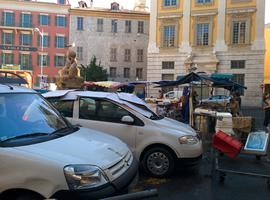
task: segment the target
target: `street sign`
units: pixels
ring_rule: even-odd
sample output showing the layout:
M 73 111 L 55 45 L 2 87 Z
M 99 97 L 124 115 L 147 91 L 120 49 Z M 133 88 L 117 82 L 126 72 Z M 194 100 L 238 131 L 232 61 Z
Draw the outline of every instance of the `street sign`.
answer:
M 0 45 L 0 49 L 7 50 L 12 50 L 27 51 L 37 51 L 38 49 L 34 47 L 30 47 L 18 46 L 12 46 L 4 45 Z
M 8 64 L 2 64 L 1 69 L 10 70 L 20 70 L 20 65 Z

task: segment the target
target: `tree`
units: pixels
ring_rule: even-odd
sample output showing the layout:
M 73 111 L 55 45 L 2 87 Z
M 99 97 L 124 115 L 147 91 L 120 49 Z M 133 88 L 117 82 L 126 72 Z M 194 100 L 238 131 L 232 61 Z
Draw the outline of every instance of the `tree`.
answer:
M 107 70 L 102 68 L 100 65 L 100 62 L 97 66 L 97 60 L 95 56 L 91 59 L 90 63 L 86 66 L 82 65 L 81 74 L 82 77 L 84 77 L 85 81 L 90 81 L 94 82 L 101 81 L 107 81 L 108 79 L 108 77 Z

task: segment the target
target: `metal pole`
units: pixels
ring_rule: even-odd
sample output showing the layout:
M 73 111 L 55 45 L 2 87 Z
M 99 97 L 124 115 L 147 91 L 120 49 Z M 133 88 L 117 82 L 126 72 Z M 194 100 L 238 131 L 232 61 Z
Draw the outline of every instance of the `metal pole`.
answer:
M 40 81 L 41 85 L 40 83 L 40 89 L 43 89 L 44 83 L 43 84 L 44 79 L 43 74 L 43 42 L 44 38 L 42 37 L 44 37 L 43 28 L 41 33 L 40 31 L 41 39 L 41 53 L 42 51 L 41 60 L 41 65 L 40 63 L 41 69 L 41 83 Z

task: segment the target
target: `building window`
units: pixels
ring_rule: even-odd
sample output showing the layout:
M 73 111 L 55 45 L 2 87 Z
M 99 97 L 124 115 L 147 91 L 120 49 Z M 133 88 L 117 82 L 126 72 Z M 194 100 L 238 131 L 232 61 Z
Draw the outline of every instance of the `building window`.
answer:
M 164 0 L 163 3 L 164 1 L 163 5 L 166 6 L 176 6 L 177 0 Z
M 32 68 L 32 62 L 31 55 L 29 54 L 19 54 L 19 63 L 21 67 L 21 69 L 26 70 L 31 70 Z
M 11 53 L 3 53 L 2 56 L 3 54 L 2 60 L 3 64 L 14 64 L 14 55 Z
M 110 67 L 110 76 L 111 78 L 115 78 L 116 76 L 116 67 Z
M 2 15 L 2 21 L 3 19 L 2 24 L 4 26 L 15 26 L 15 20 L 14 13 L 12 12 L 3 12 Z
M 176 63 L 169 61 L 165 61 L 163 62 L 162 63 L 162 69 L 174 69 L 174 64 Z
M 129 62 L 131 61 L 131 50 L 129 49 L 125 49 L 124 60 L 124 61 Z
M 15 34 L 11 33 L 2 32 L 2 44 L 5 45 L 13 45 L 14 43 L 14 35 Z
M 166 47 L 174 47 L 175 45 L 175 26 L 164 26 L 164 33 L 163 46 Z
M 130 78 L 130 68 L 124 68 L 124 78 Z
M 205 46 L 209 45 L 209 24 L 207 23 L 203 23 L 201 24 L 197 24 L 196 43 L 196 45 L 201 46 Z
M 44 48 L 48 48 L 50 45 L 50 36 L 46 35 L 44 35 L 43 38 L 43 46 Z M 41 47 L 42 45 L 42 38 L 39 34 L 38 39 L 38 46 Z
M 31 46 L 32 44 L 32 35 L 30 34 L 20 34 L 20 45 L 25 46 Z
M 138 33 L 139 33 L 143 34 L 144 32 L 144 21 L 138 21 Z
M 62 56 L 56 55 L 55 58 L 55 66 L 58 67 L 63 67 L 65 64 L 65 56 L 60 55 Z
M 83 47 L 78 46 L 77 49 L 77 59 L 79 60 L 83 60 Z
M 97 32 L 103 32 L 103 22 L 104 24 L 103 20 L 104 19 L 97 19 Z
M 245 60 L 232 60 L 231 63 L 231 69 L 244 69 L 245 67 Z
M 233 79 L 231 79 L 239 84 L 244 86 L 245 84 L 245 74 L 233 74 Z M 241 94 L 239 95 L 244 95 L 244 89 L 240 89 L 238 92 Z
M 49 66 L 50 60 L 48 55 L 38 55 L 38 66 L 44 66 L 42 67 L 46 66 Z
M 83 30 L 83 17 L 77 17 L 77 30 Z
M 143 62 L 143 58 L 144 52 L 143 54 L 143 49 L 137 49 L 137 62 Z
M 126 20 L 125 23 L 125 32 L 127 33 L 131 33 L 131 21 L 130 20 Z
M 117 33 L 117 26 L 118 20 L 115 19 L 111 21 L 111 32 L 113 33 Z
M 59 27 L 65 27 L 66 25 L 66 17 L 64 16 L 56 16 L 55 19 L 55 25 Z
M 246 42 L 246 33 L 247 29 L 246 22 L 244 21 L 239 22 L 241 21 L 234 21 L 233 24 L 233 28 L 232 43 L 235 44 L 245 44 Z
M 46 25 L 44 26 L 50 25 L 50 16 L 48 15 L 41 15 L 43 14 L 39 15 L 39 25 Z
M 116 62 L 117 60 L 117 49 L 115 48 L 111 48 L 110 51 L 110 61 L 112 62 Z
M 136 68 L 136 78 L 141 79 L 143 78 L 143 68 Z
M 21 13 L 21 17 L 20 22 L 21 27 L 32 27 L 32 15 L 31 14 Z
M 55 47 L 58 48 L 64 48 L 65 46 L 66 41 L 64 40 L 66 40 L 64 36 L 55 36 Z
M 162 80 L 174 80 L 174 74 L 162 74 Z
M 203 4 L 210 3 L 213 1 L 211 0 L 197 0 L 198 5 L 199 4 Z

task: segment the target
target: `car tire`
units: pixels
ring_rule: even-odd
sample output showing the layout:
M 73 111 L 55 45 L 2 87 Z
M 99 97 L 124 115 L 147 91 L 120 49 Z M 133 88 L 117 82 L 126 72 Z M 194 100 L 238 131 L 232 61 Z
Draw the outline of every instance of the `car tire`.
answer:
M 146 151 L 142 159 L 142 167 L 144 172 L 148 175 L 153 176 L 151 177 L 161 178 L 170 176 L 173 172 L 175 168 L 175 160 L 173 155 L 170 151 L 165 148 L 161 147 L 155 147 Z

